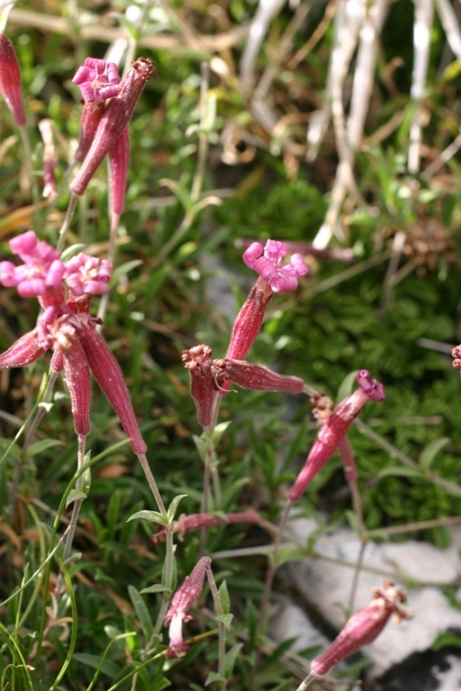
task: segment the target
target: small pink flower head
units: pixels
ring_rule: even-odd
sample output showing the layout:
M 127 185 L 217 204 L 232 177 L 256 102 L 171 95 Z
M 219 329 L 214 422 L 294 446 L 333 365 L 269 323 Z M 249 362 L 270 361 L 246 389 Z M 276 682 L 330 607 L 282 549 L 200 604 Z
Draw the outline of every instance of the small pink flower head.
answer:
M 202 592 L 205 575 L 211 564 L 211 559 L 208 557 L 202 557 L 194 568 L 190 575 L 186 577 L 183 583 L 173 596 L 169 609 L 164 619 L 165 625 L 169 625 L 169 646 L 165 656 L 169 658 L 182 657 L 188 652 L 189 648 L 183 641 L 182 630 L 182 622 L 190 620 L 192 618 L 188 613 L 189 609 Z
M 382 589 L 373 588 L 373 600 L 362 610 L 353 615 L 348 621 L 340 633 L 327 650 L 311 662 L 311 670 L 316 675 L 325 675 L 336 664 L 365 645 L 371 643 L 381 633 L 392 614 L 396 624 L 409 616 L 407 609 L 400 606 L 406 599 L 404 592 L 391 581 L 385 581 Z
M 64 279 L 70 290 L 74 296 L 89 295 L 100 295 L 106 293 L 108 289 L 108 285 L 111 275 L 111 263 L 107 260 L 99 260 L 83 253 L 80 253 L 69 260 L 65 265 Z
M 0 262 L 0 282 L 7 287 L 16 286 L 19 294 L 23 297 L 36 297 L 43 296 L 47 293 L 47 289 L 61 289 L 64 272 L 64 264 L 59 260 L 60 252 L 43 241 L 38 242 L 34 231 L 29 231 L 18 236 L 10 241 L 11 250 L 23 260 L 24 264 L 16 267 L 9 262 Z
M 298 278 L 308 273 L 308 269 L 301 255 L 297 254 L 292 254 L 289 265 L 280 266 L 281 260 L 287 254 L 288 246 L 284 243 L 278 241 L 268 240 L 264 248 L 259 242 L 252 243 L 248 249 L 244 252 L 243 257 L 245 264 L 256 271 L 262 279 L 268 282 L 273 292 L 281 292 L 295 290 L 298 283 Z
M 368 398 L 370 400 L 374 400 L 378 402 L 383 402 L 385 399 L 384 387 L 380 382 L 372 378 L 370 374 L 367 370 L 361 370 L 356 374 L 356 379 L 359 386 Z
M 82 96 L 85 103 L 94 102 L 100 102 L 117 95 L 119 88 L 120 79 L 116 64 L 99 59 L 89 57 L 85 59 L 84 65 L 79 67 L 72 81 L 79 86 Z
M 6 36 L 0 32 L 0 93 L 3 97 L 14 118 L 16 125 L 23 127 L 26 123 L 26 117 L 24 107 L 21 85 L 20 67 L 12 44 Z

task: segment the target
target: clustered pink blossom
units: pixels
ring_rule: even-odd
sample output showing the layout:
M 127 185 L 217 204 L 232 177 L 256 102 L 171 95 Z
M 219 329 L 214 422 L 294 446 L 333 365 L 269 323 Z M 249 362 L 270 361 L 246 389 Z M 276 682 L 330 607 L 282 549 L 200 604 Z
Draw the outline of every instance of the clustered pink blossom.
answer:
M 18 266 L 8 261 L 0 262 L 0 283 L 6 287 L 16 287 L 22 297 L 37 297 L 43 310 L 34 329 L 17 340 L 7 351 L 0 355 L 0 368 L 19 367 L 35 362 L 48 348 L 53 350 L 51 366 L 54 371 L 64 371 L 71 398 L 75 429 L 78 435 L 87 436 L 89 428 L 90 370 L 111 402 L 130 440 L 133 451 L 138 454 L 145 454 L 146 448 L 137 424 L 129 395 L 116 359 L 95 327 L 98 322 L 89 312 L 92 296 L 107 293 L 111 270 L 110 263 L 82 253 L 63 263 L 59 252 L 44 241 L 38 241 L 34 231 L 29 231 L 9 241 L 11 249 L 24 263 Z
M 89 57 L 85 59 L 83 66 L 79 67 L 72 81 L 79 86 L 82 96 L 85 103 L 100 102 L 117 95 L 119 88 L 120 77 L 119 77 L 117 65 L 111 62 L 106 62 L 105 60 Z
M 288 245 L 280 241 L 268 240 L 264 248 L 259 242 L 252 243 L 248 249 L 244 252 L 243 257 L 245 264 L 256 271 L 261 278 L 268 282 L 273 292 L 291 291 L 296 289 L 299 277 L 308 273 L 308 269 L 301 255 L 297 253 L 292 254 L 289 263 L 282 266 L 281 263 L 288 251 Z

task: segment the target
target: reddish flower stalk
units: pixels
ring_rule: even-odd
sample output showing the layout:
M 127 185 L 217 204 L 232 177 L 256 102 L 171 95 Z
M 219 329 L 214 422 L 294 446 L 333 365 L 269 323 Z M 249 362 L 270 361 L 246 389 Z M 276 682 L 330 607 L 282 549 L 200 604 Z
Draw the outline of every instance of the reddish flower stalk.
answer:
M 364 404 L 370 400 L 381 401 L 385 400 L 384 390 L 382 385 L 371 377 L 367 370 L 360 370 L 357 375 L 357 380 L 359 387 L 353 394 L 338 404 L 334 411 L 321 428 L 303 467 L 289 493 L 289 498 L 291 502 L 297 501 L 313 478 L 337 449 L 341 441 L 345 436 L 351 424 L 359 414 Z
M 203 427 L 207 427 L 211 422 L 212 409 L 214 390 L 214 380 L 212 370 L 212 362 L 211 358 L 212 350 L 209 346 L 202 344 L 188 350 L 184 350 L 182 354 L 182 359 L 190 374 L 190 392 L 196 407 L 198 422 Z
M 147 58 L 138 58 L 132 65 L 130 69 L 118 86 L 118 94 L 108 101 L 97 128 L 92 142 L 79 171 L 70 186 L 71 191 L 78 195 L 83 195 L 89 182 L 104 158 L 107 154 L 131 119 L 134 108 L 148 80 L 154 74 L 155 69 L 151 60 Z
M 113 146 L 110 149 L 108 153 L 109 169 L 110 204 L 111 212 L 120 215 L 123 213 L 129 164 L 130 150 L 129 129 L 125 127 Z
M 12 114 L 17 126 L 22 128 L 26 123 L 26 118 L 22 93 L 20 69 L 18 61 L 11 41 L 2 33 L 0 33 L 0 92 Z
M 242 360 L 227 359 L 213 359 L 213 370 L 215 374 L 215 381 L 217 386 L 221 388 L 224 383 L 229 381 L 243 388 L 252 390 L 281 392 L 297 394 L 302 392 L 304 385 L 303 380 L 295 376 L 283 375 L 276 373 L 265 367 Z
M 164 619 L 165 625 L 169 625 L 169 646 L 165 657 L 170 658 L 182 657 L 189 651 L 189 646 L 184 643 L 182 633 L 182 622 L 190 620 L 192 617 L 187 614 L 194 601 L 198 598 L 202 591 L 205 575 L 211 564 L 211 559 L 208 557 L 202 557 L 194 568 L 190 575 L 186 577 L 183 583 L 173 596 L 169 609 Z
M 93 141 L 104 111 L 105 106 L 105 102 L 89 102 L 84 104 L 80 122 L 80 131 L 78 147 L 75 156 L 75 160 L 78 162 L 82 162 L 85 158 L 90 148 Z
M 385 581 L 382 589 L 373 588 L 373 600 L 362 610 L 353 615 L 348 621 L 340 633 L 327 650 L 311 662 L 311 670 L 316 675 L 325 675 L 337 663 L 358 650 L 363 646 L 369 644 L 381 633 L 391 616 L 398 623 L 409 616 L 407 609 L 400 606 L 406 599 L 404 592 L 391 581 Z
M 86 355 L 78 339 L 75 339 L 69 349 L 66 351 L 64 359 L 64 369 L 66 382 L 70 393 L 72 405 L 72 411 L 76 435 L 87 436 L 90 431 L 89 411 L 91 390 L 90 379 L 90 371 Z
M 45 351 L 38 343 L 38 329 L 36 328 L 21 337 L 6 351 L 0 355 L 0 369 L 12 368 L 24 366 L 33 363 L 42 356 Z
M 232 329 L 229 346 L 227 351 L 226 358 L 240 360 L 244 359 L 257 337 L 261 329 L 266 307 L 272 298 L 273 294 L 268 283 L 262 279 L 259 278 L 239 312 L 236 318 Z
M 55 170 L 57 163 L 56 151 L 53 139 L 53 122 L 49 119 L 43 119 L 38 124 L 44 145 L 43 163 L 44 167 L 43 181 L 44 183 L 43 196 L 52 202 L 57 197 L 57 188 Z
M 97 332 L 90 318 L 83 314 L 78 321 L 78 331 L 79 339 L 94 377 L 114 408 L 127 435 L 130 439 L 130 446 L 135 454 L 146 454 L 147 447 L 140 432 L 134 412 L 130 396 L 121 372 L 120 367 L 115 357 L 108 347 L 102 336 Z
M 254 509 L 242 512 L 228 513 L 223 516 L 219 516 L 205 513 L 191 514 L 182 514 L 177 521 L 174 521 L 172 532 L 177 533 L 180 541 L 184 540 L 184 535 L 189 532 L 218 525 L 223 525 L 239 523 L 248 523 L 259 524 L 261 520 L 259 515 Z M 160 542 L 165 542 L 167 531 L 162 526 L 158 525 L 155 533 L 152 539 L 154 546 Z

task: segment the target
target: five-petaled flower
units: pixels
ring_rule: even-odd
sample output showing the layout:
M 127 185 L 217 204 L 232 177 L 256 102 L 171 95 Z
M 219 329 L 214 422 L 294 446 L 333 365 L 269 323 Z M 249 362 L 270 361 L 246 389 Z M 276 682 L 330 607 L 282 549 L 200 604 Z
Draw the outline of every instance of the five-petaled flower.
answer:
M 299 277 L 308 273 L 308 269 L 301 255 L 297 253 L 292 254 L 291 258 L 289 263 L 281 266 L 281 262 L 288 251 L 288 245 L 280 241 L 268 240 L 264 248 L 259 242 L 253 242 L 243 254 L 243 259 L 246 265 L 255 270 L 263 279 L 269 283 L 273 292 L 291 291 L 296 289 Z
M 130 440 L 130 444 L 135 454 L 145 454 L 146 448 L 136 421 L 129 394 L 123 379 L 118 363 L 102 337 L 95 329 L 97 321 L 89 312 L 92 296 L 106 293 L 110 276 L 110 263 L 106 260 L 101 261 L 82 253 L 65 262 L 61 260 L 60 253 L 44 241 L 38 241 L 33 231 L 29 231 L 9 241 L 12 251 L 24 261 L 19 267 L 8 261 L 0 262 L 0 283 L 7 287 L 16 287 L 22 297 L 37 297 L 43 310 L 34 329 L 17 340 L 7 351 L 0 355 L 0 369 L 23 366 L 35 362 L 48 348 L 53 350 L 51 366 L 55 372 L 64 371 L 71 397 L 75 431 L 80 436 L 86 436 L 89 432 L 90 370 L 113 406 Z
M 260 331 L 266 308 L 274 293 L 295 290 L 298 283 L 298 278 L 308 273 L 308 269 L 301 255 L 293 254 L 288 264 L 281 266 L 281 260 L 287 254 L 288 246 L 284 243 L 268 239 L 264 248 L 259 242 L 253 242 L 244 253 L 243 258 L 246 265 L 258 272 L 258 279 L 236 318 L 232 331 L 226 358 L 236 360 L 243 360 L 254 342 Z M 222 394 L 227 390 L 225 386 Z

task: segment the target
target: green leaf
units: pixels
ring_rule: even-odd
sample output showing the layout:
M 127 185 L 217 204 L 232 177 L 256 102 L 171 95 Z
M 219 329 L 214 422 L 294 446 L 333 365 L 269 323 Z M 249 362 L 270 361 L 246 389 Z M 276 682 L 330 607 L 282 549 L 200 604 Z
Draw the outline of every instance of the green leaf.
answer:
M 427 472 L 430 468 L 431 464 L 438 452 L 448 444 L 452 440 L 448 437 L 444 437 L 433 441 L 426 445 L 419 457 L 419 461 L 422 468 Z
M 113 271 L 111 279 L 111 283 L 113 284 L 117 283 L 120 278 L 127 275 L 131 271 L 144 263 L 140 260 L 132 260 L 123 264 L 119 266 Z
M 223 435 L 232 423 L 232 421 L 225 421 L 217 424 L 212 433 L 212 441 L 215 448 L 216 448 L 220 441 Z
M 238 654 L 243 646 L 243 643 L 238 643 L 231 648 L 225 655 L 225 666 L 224 664 L 226 678 L 228 678 L 232 675 L 234 666 L 237 658 Z
M 187 494 L 180 494 L 182 495 L 177 495 L 172 501 L 167 511 L 169 522 L 170 523 L 172 523 L 174 519 L 178 505 L 182 499 L 188 496 Z
M 129 584 L 128 589 L 129 595 L 139 620 L 144 634 L 147 641 L 150 641 L 153 635 L 153 626 L 147 607 L 138 590 L 133 586 Z
M 137 519 L 144 520 L 156 523 L 167 526 L 169 524 L 165 520 L 163 516 L 158 512 L 150 510 L 141 510 L 131 515 L 127 520 L 128 521 Z
M 355 370 L 347 375 L 341 384 L 338 390 L 337 395 L 337 402 L 339 402 L 351 395 L 355 387 L 356 381 L 356 377 L 358 370 Z
M 170 591 L 169 590 L 165 585 L 161 584 L 156 584 L 149 587 L 145 588 L 140 591 L 141 594 L 158 593 L 162 593 Z
M 75 255 L 85 249 L 88 246 L 82 243 L 77 243 L 70 246 L 63 251 L 61 255 L 60 260 L 65 263 L 71 259 Z
M 214 672 L 210 672 L 205 682 L 205 687 L 214 682 L 217 682 L 218 684 L 222 684 L 226 683 L 226 679 L 218 674 Z
M 27 450 L 25 454 L 26 458 L 32 458 L 36 455 L 40 454 L 45 450 L 57 446 L 63 446 L 63 442 L 59 440 L 51 439 L 46 439 L 33 443 Z
M 69 493 L 66 503 L 66 508 L 71 504 L 77 500 L 83 500 L 87 498 L 87 494 L 84 492 L 76 489 L 72 489 Z
M 96 655 L 85 653 L 73 653 L 73 659 L 78 661 L 95 669 L 98 669 L 100 666 L 100 658 Z M 120 672 L 120 667 L 114 663 L 106 660 L 101 664 L 101 672 L 105 674 L 112 679 L 116 678 Z
M 420 478 L 423 477 L 422 471 L 417 468 L 406 467 L 392 466 L 382 469 L 378 474 L 378 478 L 384 478 L 382 477 L 392 476 Z
M 227 614 L 219 615 L 216 617 L 217 621 L 221 622 L 225 626 L 226 630 L 230 630 L 232 621 L 234 617 L 235 616 L 229 613 L 230 614 Z
M 228 592 L 227 584 L 224 579 L 218 591 L 219 598 L 222 608 L 224 614 L 228 614 L 230 611 L 230 600 Z
M 300 561 L 306 557 L 306 550 L 288 545 L 280 548 L 277 553 L 276 558 L 276 565 L 279 566 L 285 563 L 296 561 Z

